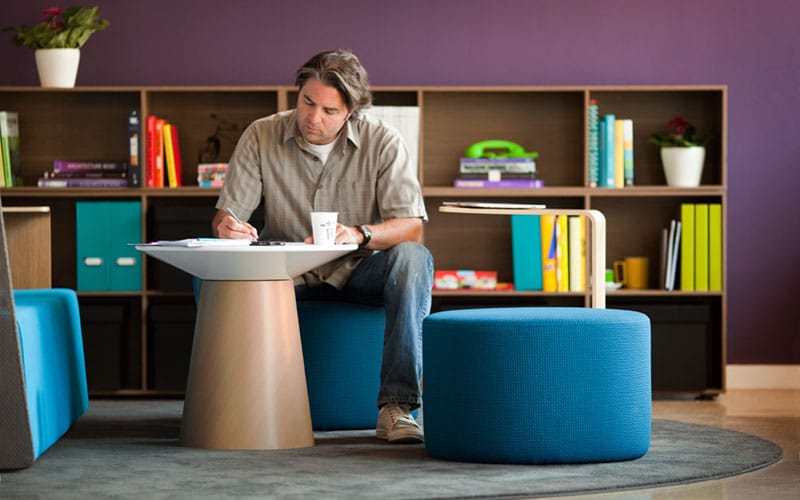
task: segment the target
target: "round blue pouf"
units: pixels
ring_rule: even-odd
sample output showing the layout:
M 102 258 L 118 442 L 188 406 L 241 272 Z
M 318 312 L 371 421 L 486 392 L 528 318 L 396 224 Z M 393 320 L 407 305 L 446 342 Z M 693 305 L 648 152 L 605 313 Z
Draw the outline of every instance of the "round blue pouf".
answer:
M 314 430 L 374 429 L 377 417 L 377 400 L 379 388 L 385 321 L 385 312 L 384 308 L 337 301 L 298 301 L 297 307 L 312 423 Z
M 634 311 L 607 309 L 523 307 L 455 310 L 435 313 L 425 319 L 423 328 L 424 384 L 423 404 L 425 445 L 430 456 L 444 459 L 475 462 L 540 464 L 553 463 L 582 463 L 629 460 L 643 456 L 649 448 L 651 421 L 650 321 L 646 315 Z

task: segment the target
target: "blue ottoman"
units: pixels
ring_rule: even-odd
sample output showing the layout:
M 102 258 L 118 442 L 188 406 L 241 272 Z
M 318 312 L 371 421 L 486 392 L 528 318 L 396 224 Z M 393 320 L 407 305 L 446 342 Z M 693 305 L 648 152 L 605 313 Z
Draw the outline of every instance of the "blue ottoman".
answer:
M 553 463 L 584 463 L 628 460 L 643 456 L 649 449 L 651 422 L 650 325 L 647 315 L 632 311 L 607 309 L 526 307 L 454 310 L 431 314 L 423 323 L 424 380 L 423 411 L 426 450 L 431 456 L 444 459 L 475 462 L 540 464 Z
M 375 427 L 377 416 L 377 398 L 379 389 L 385 322 L 385 308 L 337 301 L 298 301 L 297 307 L 312 423 L 314 430 L 366 429 Z

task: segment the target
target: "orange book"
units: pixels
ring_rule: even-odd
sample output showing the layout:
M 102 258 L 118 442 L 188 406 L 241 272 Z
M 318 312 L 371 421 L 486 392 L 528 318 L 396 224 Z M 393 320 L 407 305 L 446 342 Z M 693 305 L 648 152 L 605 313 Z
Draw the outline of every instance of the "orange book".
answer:
M 171 140 L 173 149 L 173 153 L 174 167 L 176 178 L 176 186 L 182 186 L 182 167 L 180 149 L 179 145 L 177 127 L 173 124 L 171 127 Z

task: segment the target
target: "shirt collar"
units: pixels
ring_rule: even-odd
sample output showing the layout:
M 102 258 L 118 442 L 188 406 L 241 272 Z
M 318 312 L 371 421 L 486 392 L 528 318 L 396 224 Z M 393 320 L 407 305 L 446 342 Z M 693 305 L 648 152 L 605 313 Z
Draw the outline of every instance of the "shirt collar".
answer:
M 287 112 L 288 116 L 288 123 L 284 133 L 283 140 L 284 144 L 293 138 L 298 146 L 304 142 L 302 136 L 299 131 L 297 124 L 296 110 L 294 109 Z M 346 135 L 347 141 L 351 142 L 356 148 L 360 148 L 360 142 L 353 123 L 354 119 L 352 118 L 347 120 L 346 125 Z M 342 135 L 340 134 L 336 141 L 342 141 Z M 342 148 L 343 148 L 346 143 L 342 143 Z

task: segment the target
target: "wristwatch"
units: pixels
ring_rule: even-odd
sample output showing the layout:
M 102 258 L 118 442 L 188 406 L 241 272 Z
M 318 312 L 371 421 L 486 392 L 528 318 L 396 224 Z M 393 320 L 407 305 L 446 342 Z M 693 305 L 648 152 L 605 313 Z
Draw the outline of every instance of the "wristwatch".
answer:
M 370 229 L 365 225 L 359 225 L 355 227 L 361 232 L 363 236 L 363 240 L 359 246 L 361 248 L 366 247 L 372 239 L 372 233 Z

